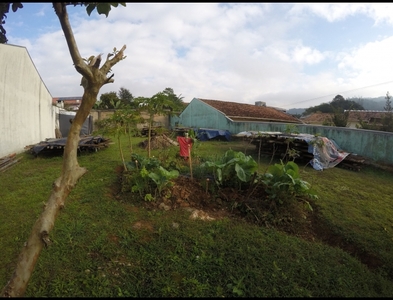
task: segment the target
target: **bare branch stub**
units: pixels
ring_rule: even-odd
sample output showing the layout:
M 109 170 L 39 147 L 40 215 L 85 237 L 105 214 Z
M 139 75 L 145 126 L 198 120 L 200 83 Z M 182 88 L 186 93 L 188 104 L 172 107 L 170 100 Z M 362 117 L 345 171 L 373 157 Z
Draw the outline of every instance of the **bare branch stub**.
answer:
M 41 231 L 41 239 L 43 242 L 45 246 L 45 248 L 46 248 L 51 245 L 52 241 L 49 239 L 49 235 L 47 231 L 43 231 L 42 233 Z

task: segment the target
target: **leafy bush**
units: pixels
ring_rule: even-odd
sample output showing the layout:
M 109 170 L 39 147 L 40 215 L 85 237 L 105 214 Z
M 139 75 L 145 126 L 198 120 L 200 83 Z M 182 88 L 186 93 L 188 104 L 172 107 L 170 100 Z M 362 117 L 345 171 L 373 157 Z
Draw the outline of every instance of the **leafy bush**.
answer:
M 173 184 L 171 180 L 176 178 L 179 176 L 179 172 L 177 170 L 173 170 L 169 171 L 165 169 L 161 166 L 159 166 L 159 168 L 149 173 L 148 176 L 153 180 L 156 185 L 158 190 L 158 194 L 161 195 L 163 191 L 166 187 L 172 186 Z
M 160 161 L 156 157 L 147 158 L 134 153 L 132 156 L 132 161 L 126 163 L 129 171 L 124 170 L 122 184 L 122 192 L 130 191 L 133 193 L 138 193 L 140 197 L 146 201 L 153 201 L 159 196 L 163 196 L 165 190 L 173 184 L 172 180 L 178 177 L 180 173 L 176 170 L 171 170 L 169 171 L 160 165 Z
M 131 156 L 131 161 L 127 162 L 126 165 L 129 170 L 145 168 L 149 171 L 153 169 L 158 168 L 161 164 L 160 160 L 154 157 L 152 157 L 148 158 L 142 155 L 135 153 L 134 152 Z
M 207 171 L 211 173 L 215 181 L 218 186 L 232 186 L 236 187 L 240 190 L 242 187 L 242 183 L 249 183 L 251 180 L 258 167 L 257 162 L 249 155 L 247 156 L 242 152 L 235 151 L 230 149 L 231 150 L 226 151 L 223 157 L 217 161 L 208 161 L 204 162 L 201 166 L 202 168 L 206 168 Z
M 318 197 L 311 189 L 309 183 L 300 178 L 299 169 L 298 165 L 294 161 L 289 161 L 285 164 L 281 161 L 280 165 L 278 163 L 269 166 L 267 172 L 261 176 L 261 181 L 263 184 L 268 197 L 272 202 L 272 207 L 284 206 L 296 199 L 299 199 L 305 203 L 311 211 L 313 209 L 305 197 L 313 199 L 317 199 Z

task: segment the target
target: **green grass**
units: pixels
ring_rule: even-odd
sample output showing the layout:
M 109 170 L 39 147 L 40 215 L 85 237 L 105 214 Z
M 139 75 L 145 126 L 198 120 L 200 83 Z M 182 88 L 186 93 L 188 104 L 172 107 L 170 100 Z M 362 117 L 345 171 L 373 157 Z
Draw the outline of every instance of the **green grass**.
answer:
M 328 226 L 345 240 L 356 245 L 362 252 L 374 254 L 384 265 L 383 269 L 388 273 L 390 278 L 393 278 L 393 269 L 389 266 L 393 259 L 393 253 L 391 252 L 393 231 L 393 216 L 392 218 L 393 204 L 391 197 L 393 190 L 392 182 L 393 174 L 372 167 L 368 167 L 359 172 L 355 172 L 340 168 L 328 169 L 320 173 L 310 170 L 304 174 L 304 179 L 313 184 L 313 187 L 320 196 L 320 198 L 317 202 L 321 212 L 325 219 Z
M 321 219 L 342 242 L 356 247 L 359 251 L 377 257 L 381 264 L 371 270 L 357 258 L 339 248 L 318 242 L 309 242 L 272 229 L 250 224 L 240 220 L 224 219 L 209 222 L 189 219 L 189 213 L 183 210 L 170 211 L 150 210 L 131 198 L 124 202 L 113 195 L 112 188 L 117 180 L 116 168 L 121 165 L 119 146 L 115 143 L 97 153 L 83 154 L 79 157 L 79 164 L 89 169 L 71 192 L 51 234 L 52 246 L 42 251 L 25 295 L 31 297 L 115 297 L 120 296 L 143 297 L 290 297 L 302 296 L 323 297 L 391 297 L 393 293 L 393 229 L 393 205 L 389 197 L 393 192 L 393 174 L 366 166 L 359 172 L 336 168 L 320 171 L 301 165 L 301 178 L 311 183 L 320 198 L 314 202 Z M 4 286 L 11 276 L 20 250 L 50 193 L 53 181 L 61 174 L 62 157 L 33 157 L 24 153 L 21 161 L 0 175 L 0 230 L 2 255 L 0 259 L 0 285 Z M 197 143 L 193 148 L 193 158 L 216 158 L 230 148 L 237 151 L 245 151 L 257 160 L 253 146 L 238 142 L 209 141 Z M 165 160 L 177 155 L 179 149 L 174 146 L 163 150 L 153 150 L 151 154 Z M 143 154 L 147 152 L 135 145 L 145 138 L 133 138 L 133 151 Z M 261 157 L 260 171 L 264 171 L 270 162 L 270 157 Z M 126 159 L 130 158 L 125 137 L 122 143 Z

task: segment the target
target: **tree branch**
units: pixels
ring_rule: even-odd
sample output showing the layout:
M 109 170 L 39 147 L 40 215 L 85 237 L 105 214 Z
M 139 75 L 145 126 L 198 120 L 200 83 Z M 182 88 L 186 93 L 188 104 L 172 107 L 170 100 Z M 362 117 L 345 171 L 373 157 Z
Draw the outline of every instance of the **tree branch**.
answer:
M 115 56 L 111 59 L 109 59 L 110 56 L 108 55 L 107 59 L 104 64 L 101 68 L 100 70 L 105 74 L 108 74 L 112 67 L 117 63 L 124 58 L 124 52 L 126 48 L 126 45 L 123 45 L 123 46 L 119 52 L 117 52 Z
M 56 15 L 57 15 L 64 33 L 65 37 L 71 57 L 75 67 L 78 72 L 83 76 L 87 78 L 92 79 L 93 77 L 92 73 L 90 69 L 87 65 L 82 58 L 80 54 L 70 25 L 67 11 L 66 6 L 67 4 L 63 2 L 52 2 Z

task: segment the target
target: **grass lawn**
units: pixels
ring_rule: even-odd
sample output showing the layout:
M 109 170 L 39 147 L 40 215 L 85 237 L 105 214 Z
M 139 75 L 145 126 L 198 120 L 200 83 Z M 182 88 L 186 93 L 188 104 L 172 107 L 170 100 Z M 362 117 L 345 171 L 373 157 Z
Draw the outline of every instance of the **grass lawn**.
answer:
M 118 179 L 119 168 L 122 164 L 116 138 L 112 138 L 113 142 L 109 147 L 94 153 L 81 153 L 78 163 L 89 170 L 80 180 L 67 199 L 65 207 L 58 216 L 51 235 L 52 245 L 41 253 L 25 295 L 29 297 L 237 297 L 391 297 L 393 293 L 393 204 L 390 197 L 393 193 L 393 174 L 373 167 L 364 167 L 359 173 L 337 167 L 322 171 L 317 171 L 301 164 L 301 177 L 312 185 L 319 198 L 313 202 L 314 212 L 318 217 L 316 226 L 326 231 L 322 239 L 306 240 L 276 229 L 250 223 L 238 218 L 224 218 L 208 221 L 190 219 L 190 212 L 183 209 L 172 210 L 148 209 L 144 202 L 132 197 L 131 193 L 124 195 L 114 192 Z M 62 157 L 35 157 L 23 152 L 21 161 L 0 175 L 0 239 L 2 254 L 0 261 L 0 284 L 3 288 L 11 276 L 20 251 L 51 192 L 52 183 L 61 173 Z M 255 147 L 243 142 L 208 141 L 195 143 L 193 150 L 196 165 L 199 158 L 213 159 L 223 155 L 227 149 L 242 151 L 258 160 Z M 178 146 L 153 150 L 152 155 L 164 160 L 178 155 Z M 132 138 L 132 152 L 147 155 L 147 151 L 136 145 L 145 138 Z M 270 157 L 260 157 L 259 171 L 264 172 L 270 163 Z M 130 150 L 127 139 L 123 137 L 122 146 L 126 159 L 130 161 Z

